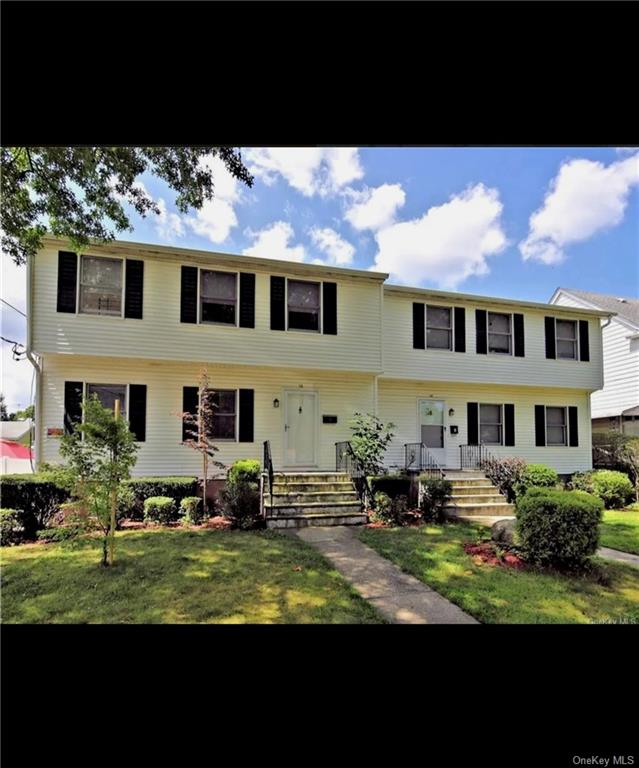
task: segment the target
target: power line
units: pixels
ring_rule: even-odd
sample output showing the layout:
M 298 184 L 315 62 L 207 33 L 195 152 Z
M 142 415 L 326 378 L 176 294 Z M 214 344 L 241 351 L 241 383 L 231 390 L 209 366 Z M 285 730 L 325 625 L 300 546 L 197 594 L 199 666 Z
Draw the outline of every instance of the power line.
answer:
M 27 316 L 25 313 L 5 300 L 0 298 L 0 301 L 8 306 L 26 318 Z
M 16 341 L 10 340 L 3 336 L 0 336 L 1 340 L 7 343 L 12 344 L 12 353 L 14 361 L 19 361 L 23 360 L 26 355 L 26 350 L 23 344 Z M 22 347 L 22 350 L 18 349 L 18 347 Z

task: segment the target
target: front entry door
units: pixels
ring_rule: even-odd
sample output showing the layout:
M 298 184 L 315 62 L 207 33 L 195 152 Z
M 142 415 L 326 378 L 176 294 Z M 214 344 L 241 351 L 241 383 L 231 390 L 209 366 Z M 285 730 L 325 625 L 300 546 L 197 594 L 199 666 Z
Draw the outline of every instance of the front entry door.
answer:
M 420 440 L 426 447 L 428 451 L 441 467 L 445 467 L 445 401 L 433 400 L 419 400 L 419 426 Z
M 285 392 L 285 435 L 284 439 L 285 449 L 285 466 L 316 466 L 317 462 L 316 455 L 317 421 L 316 394 L 312 392 L 297 391 Z

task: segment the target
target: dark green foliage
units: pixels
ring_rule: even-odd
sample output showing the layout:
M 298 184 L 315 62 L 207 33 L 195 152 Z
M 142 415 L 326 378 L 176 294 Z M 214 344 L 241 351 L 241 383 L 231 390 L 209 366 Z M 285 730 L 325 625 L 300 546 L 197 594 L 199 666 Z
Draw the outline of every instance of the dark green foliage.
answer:
M 202 510 L 202 498 L 195 496 L 183 498 L 180 503 L 179 513 L 182 519 L 185 524 L 191 524 L 195 525 L 199 524 L 203 521 L 205 516 Z
M 585 491 L 595 495 L 603 501 L 606 509 L 622 509 L 631 501 L 634 495 L 633 486 L 628 476 L 622 472 L 610 470 L 597 470 L 592 472 L 575 473 L 570 482 L 572 488 Z
M 71 525 L 60 526 L 52 528 L 48 528 L 38 532 L 37 537 L 40 540 L 49 543 L 61 543 L 75 540 L 82 534 L 86 532 L 86 528 L 82 525 L 71 524 Z
M 395 498 L 400 495 L 404 495 L 408 496 L 410 489 L 411 482 L 409 476 L 398 474 L 379 475 L 371 477 L 369 481 L 372 494 L 382 493 L 387 495 L 391 498 Z
M 150 477 L 137 477 L 124 481 L 124 485 L 132 491 L 134 499 L 128 515 L 132 519 L 139 520 L 143 519 L 144 511 L 144 502 L 147 498 L 157 496 L 165 496 L 174 499 L 177 508 L 181 503 L 182 499 L 196 495 L 198 491 L 198 482 L 196 477 L 180 476 Z
M 374 497 L 375 508 L 371 516 L 373 522 L 381 522 L 393 526 L 402 526 L 414 522 L 416 517 L 413 511 L 409 507 L 407 495 L 398 495 L 392 498 L 387 494 L 379 490 Z
M 261 465 L 258 460 L 246 459 L 241 459 L 234 462 L 228 471 L 228 479 L 230 483 L 241 482 L 249 482 L 260 483 Z
M 21 514 L 19 510 L 8 508 L 0 508 L 0 546 L 9 546 L 20 543 L 24 538 L 24 527 L 21 521 Z
M 376 415 L 355 412 L 354 416 L 349 425 L 353 433 L 350 443 L 354 455 L 360 464 L 365 475 L 376 475 L 381 471 L 384 454 L 388 445 L 394 436 L 391 430 L 395 427 L 393 423 L 384 424 Z
M 231 520 L 233 527 L 245 530 L 261 527 L 263 521 L 260 514 L 260 501 L 259 486 L 255 483 L 242 481 L 234 482 L 227 481 L 227 485 L 220 491 L 220 498 L 222 502 L 224 516 Z
M 65 488 L 61 487 L 55 476 L 48 473 L 39 474 L 5 475 L 0 482 L 0 490 L 4 507 L 18 509 L 20 517 L 20 523 L 24 528 L 23 537 L 28 540 L 34 539 L 38 531 L 46 527 L 49 523 L 61 504 L 68 500 L 70 494 Z
M 499 489 L 507 498 L 508 502 L 512 503 L 515 499 L 516 495 L 516 490 L 520 485 L 526 470 L 526 463 L 523 459 L 514 457 L 501 459 L 495 458 L 491 458 L 484 461 L 481 466 L 487 476 Z
M 531 487 L 543 487 L 554 488 L 557 484 L 559 480 L 558 473 L 554 469 L 543 464 L 528 464 L 525 467 L 518 482 L 515 483 L 514 488 L 516 496 L 519 497 L 526 493 Z
M 422 491 L 422 495 L 420 507 L 424 521 L 429 522 L 442 522 L 444 515 L 444 509 L 452 494 L 452 483 L 444 478 L 435 478 L 427 476 L 422 476 L 420 480 Z
M 144 503 L 144 519 L 148 522 L 155 522 L 161 524 L 168 524 L 177 520 L 177 507 L 173 498 L 161 496 L 147 498 Z
M 584 566 L 588 557 L 594 554 L 598 548 L 599 527 L 603 512 L 603 503 L 598 499 L 582 491 L 563 491 L 547 488 L 536 487 L 528 490 L 525 495 L 518 499 L 516 511 L 517 519 L 516 523 L 522 550 L 529 561 L 541 565 L 561 567 L 571 567 Z

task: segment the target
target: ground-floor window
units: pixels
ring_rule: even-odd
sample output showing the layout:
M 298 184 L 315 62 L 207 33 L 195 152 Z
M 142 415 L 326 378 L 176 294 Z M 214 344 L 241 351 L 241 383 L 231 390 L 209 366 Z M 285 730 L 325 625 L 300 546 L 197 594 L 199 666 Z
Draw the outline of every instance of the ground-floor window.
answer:
M 546 444 L 550 446 L 565 446 L 568 444 L 567 435 L 567 411 L 566 407 L 546 406 Z
M 480 430 L 480 443 L 491 445 L 501 445 L 503 441 L 503 406 L 499 404 L 480 404 L 479 410 Z
M 87 384 L 86 391 L 87 398 L 95 394 L 103 407 L 114 410 L 116 400 L 120 399 L 120 412 L 122 417 L 126 419 L 127 413 L 127 386 L 123 384 Z
M 211 439 L 228 440 L 236 440 L 237 400 L 237 390 L 215 390 L 209 393 L 213 407 L 213 411 L 211 435 Z

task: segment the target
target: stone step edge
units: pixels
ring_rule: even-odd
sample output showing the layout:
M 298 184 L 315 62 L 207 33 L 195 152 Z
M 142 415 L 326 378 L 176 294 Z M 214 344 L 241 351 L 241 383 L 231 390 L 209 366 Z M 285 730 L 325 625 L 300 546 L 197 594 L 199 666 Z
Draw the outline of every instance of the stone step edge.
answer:
M 515 509 L 514 508 L 514 505 L 504 501 L 500 501 L 496 502 L 491 502 L 467 503 L 451 504 L 445 505 L 444 509 L 462 509 L 482 507 L 492 507 L 501 506 Z
M 266 519 L 279 520 L 309 518 L 317 519 L 320 518 L 343 518 L 360 517 L 367 518 L 367 516 L 364 512 L 358 513 L 354 513 L 350 512 L 346 513 L 339 513 L 323 512 L 321 513 L 307 513 L 309 514 L 302 513 L 298 514 L 282 515 L 271 517 L 267 516 Z
M 321 507 L 350 507 L 357 506 L 361 507 L 361 502 L 357 500 L 342 501 L 330 502 L 326 501 L 322 502 L 292 503 L 271 504 L 265 502 L 265 508 L 271 509 L 275 509 L 293 507 L 302 507 L 306 508 Z

